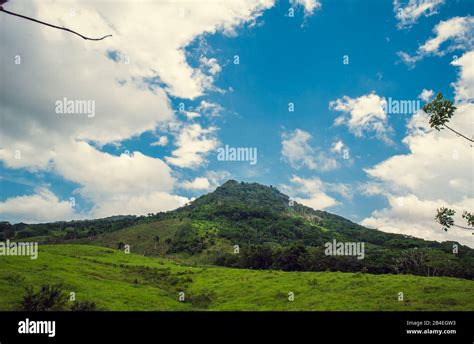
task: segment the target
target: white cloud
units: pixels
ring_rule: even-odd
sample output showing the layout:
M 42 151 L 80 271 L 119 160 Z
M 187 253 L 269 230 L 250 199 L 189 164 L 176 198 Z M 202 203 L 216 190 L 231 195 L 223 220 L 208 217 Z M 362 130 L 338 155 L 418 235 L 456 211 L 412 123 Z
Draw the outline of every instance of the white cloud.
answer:
M 409 66 L 413 67 L 416 62 L 428 55 L 435 55 L 442 56 L 449 52 L 456 50 L 469 50 L 474 47 L 474 17 L 470 16 L 466 17 L 455 17 L 437 24 L 433 30 L 435 36 L 419 46 L 417 52 L 413 55 L 401 51 L 397 53 L 402 60 Z M 441 49 L 443 45 L 445 49 Z
M 474 203 L 474 198 L 464 199 L 459 202 L 447 204 L 442 200 L 421 200 L 416 195 L 410 194 L 400 196 L 388 195 L 389 207 L 381 210 L 375 211 L 367 218 L 362 221 L 362 225 L 373 228 L 377 228 L 387 232 L 402 234 L 407 234 L 425 239 L 441 241 L 452 240 L 474 247 L 474 242 L 471 232 L 467 230 L 453 228 L 447 233 L 441 229 L 441 225 L 434 223 L 434 216 L 438 208 L 442 206 L 448 206 L 457 211 L 456 223 L 466 226 L 465 222 L 460 215 L 465 209 L 471 209 Z
M 350 201 L 353 197 L 353 191 L 352 186 L 342 183 L 325 183 L 325 189 L 329 192 L 335 193 Z
M 193 190 L 208 190 L 211 186 L 208 179 L 204 177 L 198 177 L 191 181 L 184 181 L 181 185 L 182 189 Z
M 53 161 L 49 166 L 50 171 L 56 173 L 66 179 L 80 185 L 76 191 L 80 193 L 82 197 L 94 204 L 93 208 L 86 217 L 102 217 L 120 214 L 132 214 L 141 215 L 150 212 L 164 211 L 178 207 L 182 198 L 172 194 L 175 184 L 171 169 L 166 163 L 159 159 L 146 156 L 139 152 L 133 152 L 129 155 L 125 154 L 117 156 L 99 151 L 86 142 L 66 142 L 61 146 L 55 147 Z M 4 159 L 5 150 L 0 150 L 0 159 Z M 21 159 L 12 161 L 21 161 Z
M 185 181 L 181 183 L 180 188 L 193 191 L 211 191 L 223 183 L 227 179 L 230 177 L 230 173 L 226 171 L 207 171 L 204 177 L 198 177 L 191 181 Z
M 365 171 L 378 182 L 378 187 L 373 189 L 373 193 L 378 193 L 388 198 L 390 205 L 385 209 L 373 212 L 362 224 L 378 226 L 381 230 L 409 234 L 435 240 L 456 240 L 474 247 L 474 239 L 471 233 L 454 228 L 445 233 L 434 220 L 437 208 L 444 206 L 457 209 L 459 214 L 464 210 L 471 210 L 474 206 L 474 192 L 472 186 L 474 171 L 474 151 L 466 140 L 447 130 L 438 131 L 430 129 L 428 123 L 429 117 L 422 111 L 413 116 L 407 125 L 408 132 L 403 141 L 408 147 L 409 153 L 402 155 L 395 155 Z M 472 102 L 474 93 L 474 52 L 470 51 L 451 64 L 460 67 L 458 81 L 454 83 L 456 112 L 450 121 L 450 127 L 470 135 L 474 132 L 474 106 Z
M 448 131 L 444 130 L 440 132 L 428 129 L 427 125 L 422 128 L 422 122 L 428 123 L 428 116 L 418 113 L 407 125 L 410 131 L 403 141 L 409 149 L 409 153 L 404 155 L 396 155 L 366 170 L 370 176 L 387 182 L 398 190 L 406 190 L 417 195 L 422 199 L 443 199 L 458 200 L 466 195 L 466 185 L 472 184 L 472 173 L 473 169 L 472 162 L 474 157 L 472 149 L 467 142 Z M 468 131 L 472 126 L 472 116 L 474 109 L 474 104 L 460 105 L 450 123 L 454 128 L 461 128 Z M 461 184 L 455 187 L 449 185 L 450 180 L 454 186 L 456 180 L 462 180 Z
M 339 140 L 335 142 L 334 142 L 332 147 L 331 150 L 331 151 L 339 153 L 343 151 L 342 150 L 345 146 L 345 144 L 341 141 L 343 140 Z
M 216 103 L 205 101 L 207 100 L 202 100 L 197 106 L 193 106 L 189 107 L 189 110 L 181 110 L 181 113 L 185 115 L 188 120 L 193 120 L 204 116 L 210 118 L 219 117 L 224 108 L 220 105 Z
M 206 33 L 211 34 L 220 31 L 230 34 L 235 33 L 235 28 L 244 23 L 251 23 L 267 9 L 274 5 L 274 0 L 251 0 L 194 2 L 183 0 L 171 2 L 138 2 L 122 3 L 111 0 L 88 3 L 73 0 L 66 2 L 58 2 L 53 5 L 39 2 L 37 6 L 37 16 L 51 22 L 63 22 L 65 14 L 69 14 L 72 7 L 77 9 L 75 16 L 67 18 L 68 26 L 81 32 L 112 33 L 113 38 L 101 42 L 100 47 L 116 48 L 125 56 L 130 56 L 130 68 L 134 69 L 134 74 L 146 77 L 153 77 L 157 74 L 167 86 L 167 91 L 177 97 L 192 98 L 202 95 L 208 85 L 207 75 L 200 68 L 193 68 L 187 63 L 184 48 L 198 36 Z M 48 36 L 60 40 L 64 37 L 78 40 L 70 35 L 44 28 L 44 32 L 48 30 Z M 11 7 L 20 8 L 14 1 Z M 24 11 L 32 12 L 25 5 Z M 90 45 L 90 41 L 84 44 Z
M 74 213 L 74 209 L 69 201 L 61 200 L 46 187 L 40 187 L 36 189 L 35 194 L 31 195 L 20 196 L 12 197 L 0 203 L 0 219 L 9 221 L 14 223 L 23 222 L 27 223 L 38 222 L 48 222 L 55 221 L 76 219 L 80 217 Z
M 455 17 L 445 21 L 441 21 L 434 29 L 436 36 L 420 46 L 420 51 L 423 53 L 434 53 L 443 54 L 440 50 L 441 45 L 449 40 L 450 40 L 454 43 L 454 47 L 460 47 L 467 48 L 473 44 L 474 17 Z
M 207 171 L 205 174 L 206 178 L 208 179 L 210 183 L 212 188 L 214 188 L 220 185 L 225 181 L 231 177 L 231 175 L 229 172 L 221 170 L 222 171 Z
M 474 50 L 466 53 L 456 60 L 451 63 L 453 65 L 460 68 L 459 78 L 453 85 L 455 89 L 455 99 L 456 103 L 467 103 L 473 99 L 474 99 Z M 471 120 L 469 128 L 471 129 L 471 133 L 473 132 L 472 127 L 473 123 Z
M 8 2 L 5 6 L 12 11 L 62 25 L 90 36 L 114 35 L 100 42 L 85 41 L 71 34 L 8 16 L 2 16 L 2 24 L 10 33 L 2 36 L 2 74 L 0 92 L 0 111 L 3 115 L 0 130 L 0 158 L 7 168 L 57 173 L 66 179 L 79 184 L 79 192 L 95 203 L 91 215 L 98 215 L 143 212 L 144 208 L 155 211 L 167 209 L 176 205 L 180 198 L 172 194 L 175 183 L 168 165 L 161 160 L 152 158 L 135 151 L 131 157 L 123 155 L 119 157 L 100 152 L 96 147 L 109 143 L 114 144 L 175 121 L 168 94 L 191 100 L 210 91 L 220 91 L 212 84 L 221 68 L 214 58 L 202 58 L 199 66 L 193 67 L 187 62 L 185 48 L 199 36 L 221 32 L 234 35 L 238 27 L 245 24 L 253 25 L 262 12 L 274 5 L 274 0 L 260 0 L 216 1 L 201 3 L 180 0 L 173 2 L 119 2 L 108 0 L 97 2 L 86 2 L 72 0 L 67 2 Z M 214 128 L 205 129 L 178 124 L 183 133 L 176 133 L 178 148 L 168 160 L 178 166 L 196 166 L 203 163 L 205 154 L 217 144 L 212 134 Z M 92 118 L 82 115 L 61 115 L 54 112 L 54 102 L 63 98 L 95 101 L 96 115 Z M 144 79 L 159 79 L 164 88 L 146 83 Z M 118 61 L 113 61 L 106 56 L 112 51 L 120 55 Z M 165 146 L 167 139 L 161 138 L 155 144 Z M 21 59 L 21 64 L 14 64 L 17 54 Z M 70 16 L 71 8 L 75 8 L 75 16 Z M 197 145 L 188 149 L 187 143 Z
M 322 6 L 321 2 L 318 0 L 291 0 L 292 4 L 298 6 L 302 6 L 304 9 L 305 15 L 308 16 L 313 15 L 315 10 L 319 10 Z
M 325 209 L 340 204 L 337 200 L 325 193 L 325 184 L 318 178 L 306 179 L 296 176 L 292 176 L 291 180 L 292 186 L 282 185 L 281 187 L 283 191 L 296 196 L 291 198 L 300 203 L 314 209 Z M 296 195 L 302 195 L 299 197 Z
M 172 170 L 166 163 L 159 159 L 150 157 L 134 151 L 130 155 L 124 154 L 117 156 L 98 151 L 85 142 L 77 142 L 55 149 L 58 156 L 53 166 L 53 171 L 67 179 L 80 185 L 76 192 L 80 193 L 82 197 L 92 202 L 94 206 L 88 216 L 93 217 L 102 217 L 120 214 L 132 214 L 141 215 L 153 212 L 169 210 L 178 207 L 181 197 L 172 194 L 176 182 L 172 175 Z
M 219 64 L 218 65 L 217 59 L 213 58 L 201 57 L 200 61 L 202 65 L 208 68 L 209 73 L 213 76 L 217 75 L 218 74 L 222 71 L 222 69 Z
M 171 174 L 171 168 L 159 159 L 149 157 L 138 152 L 116 156 L 96 150 L 86 142 L 75 142 L 56 149 L 56 155 L 52 170 L 63 177 L 80 185 L 76 191 L 85 199 L 92 202 L 94 206 L 86 216 L 95 218 L 123 214 L 143 215 L 152 212 L 171 210 L 178 207 L 186 198 L 171 194 L 175 185 L 175 181 Z M 19 214 L 23 214 L 24 218 L 31 222 L 61 220 L 83 217 L 86 215 L 74 214 L 73 209 L 67 209 L 69 203 L 60 201 L 49 191 L 42 190 L 38 195 L 14 198 L 16 204 L 7 199 L 7 204 L 10 208 L 0 207 L 0 213 L 6 218 L 16 219 L 20 216 L 8 210 L 19 202 L 24 203 L 19 209 Z M 27 215 L 30 210 L 32 215 Z
M 297 129 L 292 132 L 284 133 L 282 135 L 282 149 L 281 153 L 284 160 L 289 163 L 291 167 L 297 169 L 304 167 L 314 170 L 318 170 L 325 171 L 334 169 L 338 167 L 337 161 L 333 158 L 331 158 L 322 152 L 317 152 L 314 148 L 310 146 L 308 142 L 312 137 L 308 132 L 300 129 Z
M 437 13 L 437 9 L 446 1 L 442 0 L 412 0 L 406 1 L 394 0 L 393 3 L 394 7 L 394 11 L 397 19 L 399 21 L 397 27 L 401 29 L 410 27 L 417 22 L 418 18 L 422 16 L 429 16 L 433 15 Z
M 329 103 L 329 109 L 342 112 L 344 113 L 335 119 L 334 125 L 346 125 L 351 133 L 358 137 L 362 137 L 367 133 L 374 133 L 377 138 L 389 144 L 393 143 L 389 136 L 392 129 L 388 123 L 387 115 L 385 110 L 387 103 L 385 99 L 374 93 L 372 93 L 356 98 L 352 98 L 345 96 Z
M 172 153 L 172 157 L 166 157 L 167 162 L 173 165 L 184 168 L 196 168 L 207 163 L 206 156 L 207 154 L 217 148 L 219 142 L 215 135 L 217 128 L 213 127 L 208 128 L 204 128 L 199 124 L 195 123 L 195 124 L 186 125 L 181 129 L 177 135 L 175 143 L 177 147 Z
M 198 112 L 211 117 L 215 117 L 219 116 L 222 111 L 224 110 L 222 106 L 216 103 L 208 102 L 204 100 L 202 100 L 199 105 L 196 109 Z
M 184 113 L 188 120 L 193 120 L 193 119 L 201 117 L 202 116 L 198 113 L 193 111 L 185 111 Z
M 167 192 L 172 191 L 175 180 L 171 175 L 171 168 L 160 159 L 147 156 L 139 152 L 133 152 L 129 155 L 125 154 L 117 156 L 98 151 L 85 142 L 79 142 L 64 147 L 62 151 L 57 151 L 62 157 L 55 162 L 55 171 L 65 178 L 81 185 L 80 191 L 84 196 L 98 201 L 103 197 L 109 198 L 116 194 L 146 194 L 151 190 Z
M 419 96 L 419 98 L 425 102 L 429 102 L 434 95 L 434 91 L 430 89 L 431 90 L 425 89 L 424 88 Z
M 413 56 L 405 52 L 401 51 L 397 52 L 397 54 L 404 63 L 411 68 L 413 68 L 417 62 L 421 59 L 421 56 L 417 55 L 413 55 Z
M 431 131 L 432 130 L 429 124 L 429 115 L 428 115 L 423 111 L 418 111 L 412 116 L 407 124 L 407 131 L 414 136 L 421 135 L 422 135 Z
M 160 136 L 158 140 L 150 144 L 152 146 L 166 146 L 168 143 L 168 137 L 166 136 Z
M 115 194 L 105 202 L 102 202 L 95 207 L 93 214 L 95 218 L 100 218 L 119 214 L 142 215 L 175 209 L 187 203 L 190 199 L 180 196 L 158 191 L 152 191 L 145 194 L 139 195 L 133 195 Z

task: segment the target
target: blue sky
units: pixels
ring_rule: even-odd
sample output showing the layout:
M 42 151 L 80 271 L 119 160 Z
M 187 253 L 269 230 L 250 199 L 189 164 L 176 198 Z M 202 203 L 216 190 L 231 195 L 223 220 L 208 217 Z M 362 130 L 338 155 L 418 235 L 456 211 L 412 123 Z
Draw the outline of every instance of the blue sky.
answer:
M 108 69 L 104 79 L 111 78 L 110 87 L 126 79 L 126 87 L 138 81 L 143 92 L 163 92 L 172 113 L 167 120 L 156 120 L 150 129 L 139 128 L 115 138 L 101 139 L 100 134 L 68 136 L 73 142 L 84 141 L 97 152 L 123 159 L 124 152 L 130 152 L 134 160 L 137 152 L 166 166 L 166 177 L 174 179 L 168 186 L 149 186 L 170 196 L 155 206 L 147 200 L 129 207 L 113 207 L 117 200 L 125 201 L 141 195 L 125 190 L 116 198 L 112 190 L 99 194 L 90 191 L 104 179 L 123 181 L 117 174 L 127 175 L 127 165 L 104 164 L 101 168 L 111 168 L 110 173 L 95 180 L 80 176 L 85 160 L 76 166 L 58 160 L 60 149 L 45 161 L 17 165 L 0 153 L 0 219 L 14 222 L 22 220 L 52 221 L 39 210 L 37 218 L 13 207 L 26 202 L 30 210 L 38 196 L 39 204 L 64 207 L 72 196 L 75 200 L 74 208 L 50 214 L 76 218 L 118 214 L 128 211 L 140 213 L 139 204 L 148 204 L 143 213 L 175 208 L 178 204 L 210 191 L 228 178 L 277 186 L 298 201 L 342 215 L 354 221 L 386 230 L 440 240 L 454 238 L 469 244 L 472 239 L 458 232 L 449 237 L 426 217 L 432 210 L 417 214 L 404 214 L 395 204 L 410 208 L 426 207 L 441 203 L 461 208 L 472 206 L 472 187 L 464 191 L 440 188 L 439 194 L 433 190 L 448 174 L 454 183 L 466 180 L 472 186 L 472 151 L 447 133 L 432 133 L 424 126 L 426 136 L 436 141 L 451 140 L 450 152 L 459 149 L 464 162 L 452 171 L 465 170 L 459 176 L 442 172 L 427 177 L 433 182 L 431 190 L 422 183 L 428 172 L 416 168 L 416 162 L 436 156 L 435 148 L 418 156 L 418 145 L 428 146 L 409 129 L 416 113 L 391 114 L 373 113 L 364 106 L 369 99 L 378 104 L 388 99 L 427 102 L 419 97 L 424 89 L 427 95 L 439 92 L 467 107 L 459 122 L 467 131 L 472 122 L 472 99 L 459 96 L 461 87 L 471 84 L 462 74 L 473 63 L 467 54 L 472 50 L 472 0 L 450 1 L 430 0 L 431 7 L 418 13 L 424 1 L 358 1 L 354 0 L 324 1 L 310 0 L 291 5 L 286 1 L 263 1 L 260 9 L 246 2 L 249 12 L 228 23 L 215 20 L 213 29 L 201 32 L 197 28 L 182 47 L 186 66 L 208 78 L 199 80 L 200 91 L 194 91 L 167 69 L 167 65 L 154 65 L 162 53 L 143 42 L 143 57 L 137 70 L 121 72 L 127 52 L 125 46 L 112 40 L 100 48 L 83 48 L 87 43 L 77 42 L 75 37 L 61 37 L 50 44 L 70 46 L 92 56 Z M 245 161 L 217 161 L 217 148 L 224 146 L 257 148 L 259 163 L 252 165 Z M 36 8 L 26 9 L 13 0 L 11 7 L 38 17 L 45 14 L 39 3 Z M 68 94 L 82 100 L 81 88 L 72 93 L 50 90 L 49 99 L 61 99 Z M 352 105 L 359 101 L 365 122 L 350 126 L 351 119 L 356 120 Z M 121 127 L 109 128 L 117 132 L 136 121 L 134 111 L 125 114 Z M 99 75 L 80 78 L 84 88 L 91 87 Z M 447 34 L 435 30 L 441 22 L 453 23 Z M 13 137 L 3 144 L 4 152 L 22 141 Z M 37 99 L 38 87 L 22 84 L 34 96 L 24 100 Z M 18 42 L 1 55 L 5 55 L 24 50 Z M 203 149 L 182 154 L 176 151 L 194 145 Z M 73 76 L 81 67 L 73 61 L 67 66 Z M 154 105 L 142 102 L 136 111 L 149 111 Z M 103 12 L 94 2 L 87 2 L 87 10 Z M 70 25 L 89 31 L 87 25 L 72 21 Z M 172 25 L 170 35 L 180 35 L 179 26 Z M 116 98 L 118 112 L 127 98 Z M 434 39 L 435 47 L 423 49 L 423 44 Z M 108 30 L 116 27 L 101 23 L 94 26 Z M 411 168 L 410 179 L 396 178 L 408 175 L 403 166 Z M 48 126 L 43 133 L 56 135 L 55 129 Z M 415 62 L 403 57 L 400 51 L 417 58 Z M 1 25 L 20 25 L 20 23 L 4 20 Z M 459 66 L 452 64 L 453 60 L 465 56 Z M 185 111 L 196 113 L 200 117 L 188 118 Z M 199 107 L 203 101 L 215 107 L 209 108 Z M 338 126 L 335 121 L 340 115 L 345 119 Z M 185 135 L 192 131 L 198 136 L 193 139 Z M 41 38 L 48 42 L 47 35 L 56 33 L 45 32 Z M 134 26 L 127 26 L 118 31 L 134 30 Z M 97 97 L 98 117 L 102 98 Z M 438 167 L 430 165 L 426 171 L 436 171 Z M 294 104 L 294 112 L 288 111 L 289 102 Z M 162 143 L 153 145 L 160 137 L 166 137 Z M 139 174 L 143 181 L 154 177 Z M 49 19 L 65 18 L 53 13 Z M 17 35 L 28 35 L 29 27 Z M 289 8 L 294 8 L 294 17 L 289 16 Z M 101 80 L 102 90 L 110 86 Z M 402 9 L 403 20 L 395 14 Z M 452 18 L 461 18 L 457 27 Z M 8 120 L 4 129 L 14 125 Z M 237 54 L 240 64 L 233 64 Z M 342 148 L 334 150 L 337 141 Z M 179 111 L 180 104 L 184 104 L 185 110 Z M 95 211 L 103 206 L 109 210 Z M 415 229 L 407 228 L 412 222 Z

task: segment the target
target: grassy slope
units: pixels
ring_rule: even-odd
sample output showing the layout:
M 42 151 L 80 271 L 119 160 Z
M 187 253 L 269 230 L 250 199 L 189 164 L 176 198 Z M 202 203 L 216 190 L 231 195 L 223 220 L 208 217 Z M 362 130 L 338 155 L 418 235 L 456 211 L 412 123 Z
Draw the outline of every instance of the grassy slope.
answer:
M 168 247 L 165 243 L 165 240 L 172 237 L 180 223 L 176 220 L 166 220 L 141 224 L 129 227 L 116 231 L 110 233 L 102 234 L 93 239 L 92 244 L 113 248 L 117 248 L 117 243 L 122 242 L 130 245 L 131 251 L 132 253 L 149 255 L 165 255 Z M 155 238 L 158 234 L 160 240 L 156 243 Z M 87 239 L 83 239 L 80 243 L 87 243 Z
M 118 243 L 122 242 L 130 245 L 131 253 L 149 256 L 166 256 L 166 258 L 189 264 L 209 265 L 210 261 L 207 255 L 207 250 L 199 254 L 191 255 L 184 253 L 178 253 L 172 254 L 168 253 L 169 246 L 166 242 L 166 239 L 172 239 L 179 226 L 183 225 L 184 221 L 180 221 L 176 219 L 169 220 L 150 222 L 129 227 L 109 233 L 99 235 L 91 240 L 85 239 L 81 239 L 71 243 L 95 245 L 117 249 Z M 232 252 L 233 248 L 232 244 L 226 240 L 221 238 L 216 238 L 215 243 L 210 249 L 221 249 L 225 251 Z M 209 228 L 214 228 L 216 225 L 209 221 L 192 220 L 193 226 L 197 227 L 199 231 L 209 230 Z M 159 242 L 155 241 L 155 236 L 159 236 Z
M 189 302 L 177 302 L 178 292 L 184 290 L 187 296 L 195 296 L 205 289 L 214 291 L 213 301 L 208 309 L 213 310 L 470 310 L 474 310 L 474 281 L 442 277 L 423 277 L 407 275 L 369 275 L 348 273 L 257 271 L 214 267 L 206 268 L 184 266 L 168 260 L 124 253 L 107 248 L 81 245 L 40 246 L 40 255 L 36 261 L 25 257 L 0 257 L 0 310 L 13 310 L 23 295 L 23 286 L 32 285 L 38 286 L 45 283 L 63 283 L 67 289 L 76 292 L 77 299 L 95 301 L 101 309 L 112 310 L 185 310 L 200 309 Z M 405 302 L 398 302 L 397 296 L 400 291 L 405 294 Z M 288 301 L 288 292 L 295 293 L 295 302 Z

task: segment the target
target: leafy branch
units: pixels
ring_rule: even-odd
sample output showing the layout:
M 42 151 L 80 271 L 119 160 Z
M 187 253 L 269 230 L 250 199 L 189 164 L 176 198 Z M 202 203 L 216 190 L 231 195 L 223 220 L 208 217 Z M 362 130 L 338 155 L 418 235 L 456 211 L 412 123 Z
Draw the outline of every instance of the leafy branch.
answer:
M 467 223 L 471 228 L 455 224 L 454 220 L 454 216 L 456 212 L 455 210 L 443 207 L 438 209 L 437 208 L 437 213 L 435 217 L 435 221 L 443 226 L 443 230 L 447 231 L 453 226 L 459 228 L 468 230 L 472 230 L 474 226 L 474 215 L 466 211 L 463 212 L 462 217 L 464 219 L 466 219 Z
M 429 123 L 431 127 L 439 131 L 446 128 L 458 135 L 471 142 L 474 142 L 474 140 L 461 133 L 447 125 L 447 124 L 454 114 L 455 110 L 458 109 L 454 105 L 452 101 L 448 100 L 443 97 L 442 93 L 438 93 L 435 99 L 429 103 L 424 106 L 423 109 L 430 117 Z
M 423 110 L 430 115 L 429 123 L 431 128 L 433 128 L 439 131 L 446 128 L 458 135 L 471 142 L 474 142 L 473 140 L 448 126 L 447 124 L 454 114 L 456 109 L 457 109 L 453 102 L 444 98 L 442 93 L 438 93 L 435 99 L 423 107 Z M 467 220 L 467 223 L 471 228 L 455 224 L 454 220 L 455 210 L 443 207 L 438 209 L 435 217 L 435 221 L 443 226 L 443 230 L 446 231 L 453 226 L 461 229 L 472 230 L 474 226 L 474 215 L 466 211 L 463 211 L 462 218 Z

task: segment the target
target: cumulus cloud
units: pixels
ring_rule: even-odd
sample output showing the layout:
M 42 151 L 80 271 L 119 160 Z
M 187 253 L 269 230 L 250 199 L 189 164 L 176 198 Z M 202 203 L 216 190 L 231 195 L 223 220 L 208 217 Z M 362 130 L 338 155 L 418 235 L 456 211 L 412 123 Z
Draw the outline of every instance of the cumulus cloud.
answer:
M 425 102 L 429 102 L 434 95 L 434 91 L 430 89 L 431 90 L 425 89 L 424 88 L 419 96 L 420 99 Z
M 208 58 L 204 56 L 202 57 L 201 57 L 200 61 L 203 66 L 207 67 L 210 74 L 210 75 L 214 76 L 221 72 L 223 70 L 222 69 L 215 58 Z
M 203 116 L 210 118 L 218 117 L 224 109 L 220 104 L 215 103 L 206 101 L 207 100 L 202 100 L 198 105 L 194 107 L 190 107 L 189 110 L 183 110 L 182 113 L 186 116 L 188 120 L 194 120 L 195 118 L 199 118 Z
M 455 102 L 459 104 L 470 103 L 474 97 L 474 50 L 466 53 L 456 60 L 451 63 L 453 65 L 460 68 L 459 77 L 457 81 L 453 85 L 455 89 Z M 471 133 L 472 131 L 472 120 L 470 123 Z
M 153 146 L 166 146 L 168 143 L 168 137 L 166 136 L 160 136 L 157 141 L 154 142 L 149 145 Z
M 333 158 L 329 157 L 324 152 L 319 152 L 308 143 L 312 137 L 308 132 L 300 129 L 297 129 L 292 132 L 284 132 L 282 135 L 282 149 L 281 153 L 284 160 L 289 163 L 291 167 L 298 169 L 304 167 L 313 170 L 318 170 L 325 171 L 334 169 L 338 167 L 337 161 Z
M 458 215 L 464 210 L 472 210 L 474 203 L 474 196 L 472 187 L 474 152 L 468 142 L 447 130 L 438 131 L 430 129 L 428 124 L 429 116 L 422 111 L 413 116 L 407 125 L 407 135 L 403 141 L 410 152 L 402 155 L 396 155 L 366 170 L 368 174 L 379 185 L 371 191 L 383 195 L 389 200 L 389 207 L 373 212 L 363 223 L 386 231 L 409 234 L 435 240 L 456 240 L 474 247 L 474 238 L 470 232 L 452 228 L 446 234 L 434 220 L 437 208 L 444 206 L 458 210 Z M 454 83 L 456 112 L 450 121 L 450 126 L 471 135 L 474 128 L 473 124 L 474 106 L 472 102 L 474 93 L 474 51 L 469 51 L 452 64 L 460 68 L 458 80 Z
M 208 179 L 204 177 L 198 177 L 191 181 L 184 181 L 181 185 L 182 189 L 195 190 L 208 190 L 211 186 Z
M 198 113 L 194 111 L 184 111 L 184 113 L 188 120 L 193 120 L 193 119 L 201 117 L 202 116 Z
M 180 184 L 180 188 L 193 191 L 210 191 L 221 185 L 224 181 L 230 177 L 230 173 L 226 171 L 214 171 L 210 170 L 212 171 L 207 171 L 203 177 L 197 177 L 191 181 L 184 181 Z
M 302 6 L 304 10 L 306 16 L 309 16 L 314 14 L 314 12 L 322 7 L 321 1 L 317 0 L 291 0 L 291 3 L 296 6 Z
M 407 1 L 395 0 L 393 2 L 394 10 L 396 17 L 398 21 L 397 27 L 401 29 L 405 28 L 409 28 L 416 23 L 418 19 L 422 16 L 428 17 L 437 13 L 437 9 L 446 1 L 444 0 L 411 0 Z
M 166 161 L 171 164 L 183 168 L 197 168 L 207 163 L 206 156 L 208 153 L 216 149 L 219 143 L 218 139 L 215 136 L 217 128 L 213 127 L 207 128 L 203 128 L 200 124 L 194 123 L 183 127 L 176 135 L 175 143 L 177 147 L 172 153 L 172 157 L 166 157 Z
M 474 198 L 468 198 L 455 203 L 446 204 L 442 199 L 434 200 L 419 199 L 415 194 L 407 194 L 402 196 L 388 195 L 389 207 L 381 210 L 374 211 L 371 215 L 362 221 L 362 225 L 373 228 L 377 228 L 387 232 L 410 235 L 431 240 L 441 241 L 452 240 L 474 247 L 474 243 L 471 232 L 467 230 L 453 228 L 447 233 L 441 229 L 441 225 L 436 225 L 433 220 L 436 209 L 442 206 L 448 206 L 457 211 L 456 223 L 463 223 L 465 222 L 461 217 L 463 210 L 470 209 L 474 203 Z
M 70 202 L 65 200 L 60 200 L 55 194 L 45 187 L 38 187 L 34 195 L 27 195 L 12 197 L 0 203 L 0 219 L 4 221 L 32 223 L 33 222 L 37 223 L 64 220 L 70 220 L 79 218 Z
M 345 144 L 341 141 L 343 140 L 339 140 L 335 142 L 334 142 L 331 148 L 331 151 L 339 153 L 343 151 L 342 150 L 345 146 Z
M 291 198 L 297 202 L 312 208 L 315 209 L 324 209 L 335 206 L 339 204 L 337 200 L 325 193 L 326 186 L 318 177 L 307 179 L 296 176 L 292 176 L 291 181 L 292 185 L 282 185 L 281 189 L 290 195 L 295 196 Z
M 416 64 L 416 62 L 425 57 L 425 56 L 434 55 L 442 56 L 455 50 L 469 50 L 474 47 L 474 17 L 470 16 L 465 17 L 455 17 L 437 24 L 433 30 L 434 36 L 421 45 L 419 47 L 416 53 L 412 55 L 402 51 L 397 53 L 404 63 L 412 67 Z
M 98 43 L 86 41 L 65 32 L 26 22 L 10 16 L 2 16 L 2 23 L 10 34 L 2 36 L 2 56 L 7 57 L 2 64 L 2 75 L 0 93 L 0 111 L 3 115 L 0 130 L 0 159 L 7 168 L 56 173 L 67 180 L 79 183 L 78 191 L 95 205 L 90 216 L 165 210 L 178 205 L 180 198 L 172 193 L 175 184 L 171 169 L 164 161 L 134 151 L 132 155 L 113 156 L 100 151 L 101 145 L 114 144 L 176 121 L 170 105 L 169 95 L 192 100 L 208 91 L 220 91 L 212 84 L 222 68 L 212 56 L 202 56 L 198 67 L 188 64 L 185 48 L 199 36 L 221 32 L 234 35 L 238 27 L 247 23 L 253 25 L 263 11 L 273 6 L 274 0 L 247 0 L 195 3 L 188 1 L 164 2 L 138 2 L 122 3 L 114 1 L 87 2 L 73 1 L 52 3 L 11 1 L 7 5 L 10 10 L 65 26 L 91 36 L 110 34 L 114 36 Z M 177 166 L 193 167 L 203 163 L 205 154 L 216 145 L 216 138 L 209 138 L 216 129 L 178 124 L 181 133 L 173 133 L 178 147 L 166 161 Z M 55 102 L 64 99 L 93 101 L 95 108 L 95 116 L 80 114 L 59 114 L 55 112 Z M 43 192 L 31 197 L 52 201 Z M 167 145 L 167 138 L 160 138 L 154 145 Z M 186 144 L 195 144 L 194 148 L 188 149 Z M 160 80 L 156 85 L 148 80 Z
M 149 213 L 155 213 L 159 211 L 166 211 L 178 208 L 190 201 L 188 198 L 159 191 L 152 191 L 147 193 L 139 195 L 121 194 L 115 194 L 105 202 L 98 203 L 94 209 L 93 214 L 95 218 L 100 218 L 118 214 L 137 215 L 145 215 Z
M 329 103 L 329 109 L 344 113 L 335 119 L 334 125 L 346 125 L 351 133 L 358 137 L 363 137 L 364 135 L 373 133 L 378 138 L 389 144 L 393 143 L 389 136 L 390 132 L 393 130 L 388 123 L 387 113 L 385 111 L 387 104 L 386 100 L 374 93 L 372 93 L 356 98 L 352 98 L 345 96 Z
M 440 49 L 441 45 L 447 41 L 451 40 L 453 44 L 450 49 L 454 49 L 460 47 L 464 49 L 473 45 L 474 17 L 455 17 L 445 21 L 441 21 L 434 29 L 435 37 L 430 39 L 420 46 L 420 51 L 423 53 L 445 54 Z

